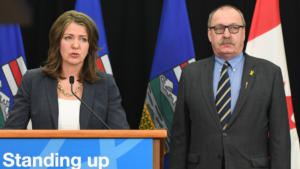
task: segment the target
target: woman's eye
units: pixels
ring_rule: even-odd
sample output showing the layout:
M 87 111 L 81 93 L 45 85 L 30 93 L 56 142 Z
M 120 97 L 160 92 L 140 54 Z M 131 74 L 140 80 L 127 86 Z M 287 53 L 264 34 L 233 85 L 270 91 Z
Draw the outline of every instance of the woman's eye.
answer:
M 68 36 L 64 38 L 67 40 L 72 39 L 70 38 L 72 37 Z
M 81 41 L 86 42 L 88 40 L 86 38 L 82 38 Z

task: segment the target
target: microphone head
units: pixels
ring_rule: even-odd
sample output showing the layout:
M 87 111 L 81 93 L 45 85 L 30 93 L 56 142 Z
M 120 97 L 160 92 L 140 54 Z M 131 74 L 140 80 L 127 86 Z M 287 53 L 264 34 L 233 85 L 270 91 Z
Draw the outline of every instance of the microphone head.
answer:
M 69 79 L 70 84 L 74 84 L 74 76 L 70 76 Z

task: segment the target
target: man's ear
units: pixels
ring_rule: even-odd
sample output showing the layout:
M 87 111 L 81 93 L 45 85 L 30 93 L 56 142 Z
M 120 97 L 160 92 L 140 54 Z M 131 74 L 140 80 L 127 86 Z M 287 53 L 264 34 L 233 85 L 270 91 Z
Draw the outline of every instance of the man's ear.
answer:
M 208 38 L 211 43 L 211 29 L 208 28 Z
M 243 31 L 243 39 L 244 37 L 243 41 L 245 41 L 245 35 L 246 29 L 245 31 L 246 28 L 244 26 Z

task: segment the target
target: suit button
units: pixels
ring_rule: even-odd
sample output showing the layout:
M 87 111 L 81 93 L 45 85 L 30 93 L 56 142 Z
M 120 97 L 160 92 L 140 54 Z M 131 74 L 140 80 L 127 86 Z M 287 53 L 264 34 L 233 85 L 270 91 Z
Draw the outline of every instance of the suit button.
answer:
M 223 136 L 226 137 L 228 135 L 225 133 L 223 133 Z
M 221 159 L 222 158 L 221 155 L 216 156 L 219 158 L 217 159 Z

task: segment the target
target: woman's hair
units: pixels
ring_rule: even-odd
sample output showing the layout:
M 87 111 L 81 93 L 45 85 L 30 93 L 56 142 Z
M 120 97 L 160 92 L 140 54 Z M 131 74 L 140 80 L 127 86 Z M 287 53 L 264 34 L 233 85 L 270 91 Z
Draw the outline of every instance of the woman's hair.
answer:
M 75 23 L 84 26 L 86 29 L 88 36 L 89 49 L 86 57 L 84 60 L 83 66 L 80 72 L 79 82 L 87 81 L 93 83 L 101 78 L 96 75 L 98 70 L 96 66 L 98 54 L 98 50 L 101 50 L 98 46 L 99 35 L 97 27 L 93 20 L 88 16 L 80 12 L 72 10 L 64 13 L 55 21 L 50 31 L 49 38 L 50 44 L 50 48 L 49 48 L 47 61 L 45 63 L 45 67 L 41 67 L 44 73 L 48 76 L 52 78 L 59 78 L 63 79 L 67 78 L 61 76 L 62 68 L 61 66 L 62 62 L 62 57 L 60 53 L 60 43 L 64 32 L 69 23 Z

